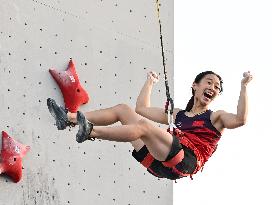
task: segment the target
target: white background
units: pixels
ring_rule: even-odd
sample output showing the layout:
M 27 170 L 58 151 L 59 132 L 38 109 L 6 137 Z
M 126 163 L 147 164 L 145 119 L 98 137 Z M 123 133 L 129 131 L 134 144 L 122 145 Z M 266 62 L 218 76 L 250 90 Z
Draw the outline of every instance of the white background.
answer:
M 240 90 L 240 82 L 244 71 L 250 70 L 255 78 L 248 86 L 249 110 L 248 121 L 246 125 L 238 129 L 225 131 L 216 152 L 206 164 L 204 170 L 196 175 L 192 181 L 188 178 L 179 180 L 174 186 L 174 205 L 186 204 L 195 205 L 255 204 L 266 205 L 272 204 L 272 190 L 271 186 L 272 180 L 271 154 L 272 142 L 272 135 L 270 129 L 272 129 L 271 94 L 271 79 L 270 75 L 272 66 L 272 10 L 271 1 L 259 0 L 231 0 L 227 1 L 209 0 L 193 0 L 187 1 L 175 0 L 175 7 L 175 106 L 184 109 L 191 95 L 190 87 L 196 75 L 205 70 L 212 70 L 218 73 L 224 79 L 224 92 L 210 105 L 212 110 L 222 109 L 235 114 Z

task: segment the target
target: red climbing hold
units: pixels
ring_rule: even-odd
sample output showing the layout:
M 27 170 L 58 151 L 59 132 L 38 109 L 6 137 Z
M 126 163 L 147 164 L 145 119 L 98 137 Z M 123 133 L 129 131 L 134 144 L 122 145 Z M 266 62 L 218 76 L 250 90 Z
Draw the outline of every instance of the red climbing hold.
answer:
M 11 177 L 14 182 L 19 182 L 22 177 L 22 159 L 26 154 L 29 151 L 30 147 L 22 144 L 18 142 L 8 135 L 6 132 L 2 131 L 2 144 L 1 157 L 0 170 L 0 174 L 4 173 Z
M 87 93 L 82 87 L 80 84 L 78 76 L 76 72 L 74 63 L 71 59 L 68 66 L 68 67 L 66 71 L 58 71 L 54 69 L 53 68 L 49 70 L 50 73 L 60 87 L 64 99 L 65 107 L 71 112 L 77 112 L 78 109 L 80 105 L 85 104 L 89 101 L 89 97 Z

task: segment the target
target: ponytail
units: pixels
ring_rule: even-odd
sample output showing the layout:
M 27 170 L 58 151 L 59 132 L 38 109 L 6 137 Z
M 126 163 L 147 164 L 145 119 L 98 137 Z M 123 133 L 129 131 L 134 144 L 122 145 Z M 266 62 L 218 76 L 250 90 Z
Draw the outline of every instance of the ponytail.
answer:
M 185 111 L 189 112 L 193 107 L 194 103 L 194 95 L 192 95 L 192 96 L 188 102 L 186 107 Z

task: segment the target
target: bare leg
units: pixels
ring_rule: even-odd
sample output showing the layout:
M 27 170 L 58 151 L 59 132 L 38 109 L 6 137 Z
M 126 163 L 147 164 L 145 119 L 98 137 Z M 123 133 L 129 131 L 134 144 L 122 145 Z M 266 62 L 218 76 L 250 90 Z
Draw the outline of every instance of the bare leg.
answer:
M 100 139 L 114 141 L 125 142 L 129 142 L 141 139 L 147 147 L 149 151 L 157 160 L 164 161 L 167 157 L 170 151 L 172 145 L 173 139 L 171 135 L 167 131 L 157 127 L 152 124 L 152 123 L 145 119 L 140 119 L 136 124 L 132 124 L 112 127 L 94 127 L 91 136 Z
M 91 122 L 97 126 L 104 126 L 113 124 L 119 121 L 120 121 L 122 125 L 131 124 L 133 124 L 139 121 L 139 120 L 143 118 L 139 115 L 127 105 L 125 104 L 119 104 L 117 105 L 109 108 L 92 111 L 86 112 L 84 114 L 87 119 Z M 69 121 L 77 123 L 76 122 L 76 117 L 77 113 L 72 113 L 68 112 L 68 117 Z
M 155 126 L 148 120 L 144 119 L 128 106 L 124 104 L 120 104 L 110 108 L 93 111 L 85 113 L 86 118 L 95 125 L 92 131 L 91 136 L 99 139 L 122 142 L 130 142 L 137 151 L 145 144 L 150 152 L 157 160 L 164 161 L 168 155 L 171 148 L 173 139 L 171 135 L 165 130 Z M 76 114 L 68 113 L 68 117 L 70 121 L 76 122 Z M 122 126 L 106 127 L 99 127 L 101 126 L 105 126 L 113 124 L 119 121 L 121 122 Z

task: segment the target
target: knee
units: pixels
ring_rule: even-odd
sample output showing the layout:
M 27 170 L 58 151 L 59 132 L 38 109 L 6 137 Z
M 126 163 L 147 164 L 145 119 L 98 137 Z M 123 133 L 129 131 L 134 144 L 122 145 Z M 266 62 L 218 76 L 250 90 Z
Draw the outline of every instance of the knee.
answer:
M 114 107 L 114 112 L 117 117 L 117 120 L 122 122 L 126 122 L 127 115 L 128 117 L 133 111 L 131 107 L 126 104 L 119 104 Z
M 140 136 L 141 136 L 142 140 L 145 139 L 149 139 L 150 135 L 151 137 L 152 135 L 153 130 L 154 132 L 152 123 L 148 120 L 144 118 L 142 119 L 141 119 L 137 122 L 136 126 Z
M 129 105 L 125 104 L 121 103 L 123 104 L 120 104 L 116 105 L 117 109 L 119 109 L 121 111 L 129 111 L 127 110 L 131 111 L 132 109 Z
M 141 130 L 142 130 L 143 133 L 145 133 L 149 130 L 150 126 L 150 123 L 145 119 L 140 119 L 137 123 L 138 128 Z

